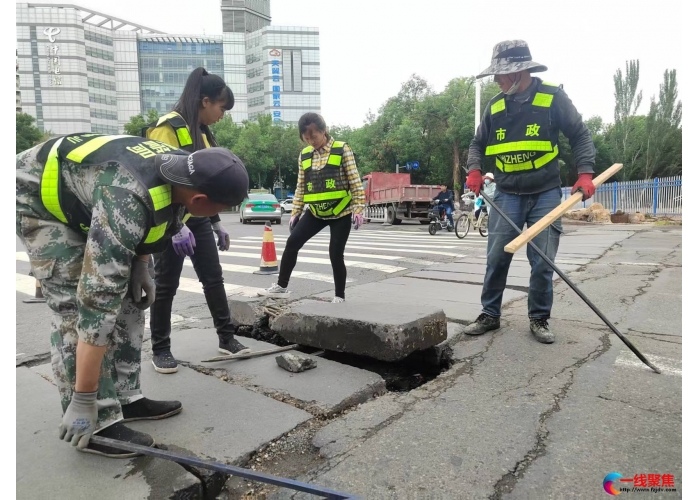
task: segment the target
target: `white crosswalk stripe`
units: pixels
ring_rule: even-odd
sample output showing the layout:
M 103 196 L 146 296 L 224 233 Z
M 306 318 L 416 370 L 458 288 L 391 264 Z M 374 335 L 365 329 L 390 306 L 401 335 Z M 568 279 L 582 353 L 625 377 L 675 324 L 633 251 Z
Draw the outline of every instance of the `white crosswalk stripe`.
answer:
M 227 295 L 239 295 L 251 297 L 257 297 L 257 292 L 263 289 L 263 288 L 224 283 L 224 285 Z M 203 294 L 202 284 L 198 280 L 189 278 L 181 277 L 180 279 L 178 291 L 182 291 L 194 293 Z
M 418 269 L 449 260 L 463 258 L 485 249 L 486 239 L 470 233 L 467 238 L 460 240 L 451 233 L 442 232 L 432 237 L 425 232 L 397 231 L 364 228 L 359 231 L 353 231 L 346 245 L 345 262 L 349 275 L 346 282 L 354 283 L 360 275 L 355 271 L 354 278 L 350 277 L 353 269 L 369 270 L 389 275 L 412 269 Z M 219 252 L 227 294 L 254 297 L 263 288 L 238 284 L 242 282 L 261 285 L 260 279 L 252 276 L 258 270 L 261 257 L 262 236 L 233 236 L 229 251 Z M 332 272 L 317 272 L 320 266 L 330 268 L 331 264 L 328 254 L 330 232 L 326 230 L 313 237 L 300 251 L 292 279 L 329 284 L 334 282 Z M 179 292 L 203 294 L 202 285 L 194 276 L 191 259 L 185 259 L 186 271 L 180 279 Z M 33 296 L 35 292 L 35 279 L 20 271 L 16 272 L 16 291 Z M 274 235 L 277 258 L 279 265 L 288 238 L 286 234 Z M 26 252 L 16 252 L 16 261 L 29 263 Z M 275 276 L 270 276 L 270 282 L 276 280 Z
M 407 257 L 390 255 L 347 252 L 343 253 L 345 257 L 354 257 L 379 260 L 383 260 L 400 261 L 410 263 L 418 263 L 426 265 L 433 265 L 435 262 L 419 259 L 414 259 Z M 328 250 L 315 250 L 303 248 L 298 253 L 307 253 L 321 255 L 328 255 Z M 259 246 L 249 246 L 238 244 L 231 244 L 230 248 L 249 250 L 254 251 L 259 250 Z M 275 248 L 281 250 L 285 248 L 284 244 L 280 245 L 276 243 Z M 226 257 L 229 252 L 220 251 L 218 255 Z M 456 256 L 461 254 L 453 254 Z
M 294 270 L 292 274 L 293 278 L 307 279 L 317 281 L 332 283 L 334 282 L 332 275 L 303 271 Z M 221 261 L 222 270 L 235 273 L 252 274 L 260 269 L 259 267 L 229 264 Z M 193 267 L 192 262 L 187 258 L 184 263 L 187 267 Z M 222 256 L 227 256 L 228 252 L 218 252 Z M 355 280 L 348 278 L 347 281 L 349 283 Z
M 458 244 L 441 245 L 437 243 L 433 245 L 427 244 L 415 244 L 411 241 L 402 242 L 398 242 L 399 240 L 382 241 L 376 240 L 361 240 L 365 242 L 359 247 L 354 240 L 350 240 L 345 248 L 365 248 L 369 245 L 376 247 L 386 247 L 394 251 L 408 246 L 412 249 L 420 248 L 425 250 L 420 252 L 427 255 L 432 253 L 426 250 L 439 249 L 450 249 L 459 248 Z M 316 245 L 327 246 L 330 241 L 329 237 L 316 236 L 307 242 L 306 245 L 313 243 Z M 246 236 L 241 239 L 252 241 L 262 241 L 262 237 Z M 275 237 L 275 243 L 279 240 L 286 240 L 286 237 Z M 455 242 L 459 241 L 455 237 Z M 358 239 L 357 243 L 361 242 Z
M 34 297 L 36 290 L 36 280 L 32 277 L 24 274 L 16 273 L 16 291 L 30 296 Z
M 346 267 L 354 267 L 375 270 L 388 273 L 393 273 L 404 270 L 406 269 L 402 267 L 376 263 L 345 260 Z M 296 262 L 325 265 L 331 265 L 329 258 L 298 257 Z M 260 255 L 238 252 L 233 252 L 229 251 L 224 253 L 224 255 L 243 258 L 247 258 L 260 259 Z M 281 261 L 281 255 L 277 255 L 277 260 Z

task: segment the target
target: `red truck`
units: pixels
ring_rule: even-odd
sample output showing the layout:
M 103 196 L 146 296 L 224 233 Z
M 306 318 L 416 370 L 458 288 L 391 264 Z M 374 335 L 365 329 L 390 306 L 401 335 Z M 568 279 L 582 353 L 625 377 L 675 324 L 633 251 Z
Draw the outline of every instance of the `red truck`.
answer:
M 363 184 L 366 202 L 366 214 L 369 219 L 383 218 L 386 210 L 388 221 L 392 224 L 399 224 L 404 220 L 419 220 L 423 225 L 429 222 L 428 213 L 431 206 L 430 203 L 442 188 L 437 185 L 411 185 L 410 173 L 395 173 L 373 172 L 363 177 Z

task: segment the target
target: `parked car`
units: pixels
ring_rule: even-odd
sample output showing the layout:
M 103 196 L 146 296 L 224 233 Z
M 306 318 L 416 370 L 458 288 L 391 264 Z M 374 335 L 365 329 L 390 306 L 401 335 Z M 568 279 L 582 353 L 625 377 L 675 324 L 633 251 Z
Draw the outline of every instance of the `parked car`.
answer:
M 281 224 L 282 210 L 279 202 L 274 195 L 270 194 L 256 193 L 249 193 L 248 197 L 241 203 L 240 218 L 240 222 L 244 224 L 257 220 L 262 221 L 269 221 L 272 223 Z
M 291 197 L 280 202 L 283 214 L 289 212 L 293 211 L 293 200 Z

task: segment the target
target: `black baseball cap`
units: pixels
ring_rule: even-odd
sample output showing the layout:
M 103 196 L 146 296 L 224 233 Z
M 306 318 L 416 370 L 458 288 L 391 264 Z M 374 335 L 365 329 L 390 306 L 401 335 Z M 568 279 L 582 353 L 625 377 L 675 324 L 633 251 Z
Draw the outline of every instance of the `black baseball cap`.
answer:
M 212 201 L 230 206 L 238 206 L 248 194 L 249 180 L 247 171 L 242 161 L 228 149 L 219 147 L 213 147 L 200 150 L 188 155 L 176 154 L 161 154 L 156 156 L 156 164 L 159 176 L 168 183 L 193 189 L 207 195 Z

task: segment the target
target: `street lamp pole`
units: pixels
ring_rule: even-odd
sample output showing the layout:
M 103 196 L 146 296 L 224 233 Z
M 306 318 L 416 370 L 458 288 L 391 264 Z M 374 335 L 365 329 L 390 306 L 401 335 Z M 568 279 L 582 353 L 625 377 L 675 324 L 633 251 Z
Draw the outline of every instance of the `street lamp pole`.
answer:
M 474 131 L 475 135 L 480 123 L 480 114 L 481 116 L 480 109 L 480 81 L 475 79 L 475 122 Z

